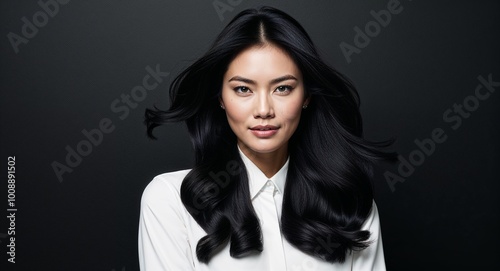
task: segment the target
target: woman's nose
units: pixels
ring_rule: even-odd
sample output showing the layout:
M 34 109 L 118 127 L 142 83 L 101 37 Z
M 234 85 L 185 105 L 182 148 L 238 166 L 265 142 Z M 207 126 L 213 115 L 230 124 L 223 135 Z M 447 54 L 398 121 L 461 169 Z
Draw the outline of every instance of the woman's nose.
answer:
M 256 97 L 254 117 L 257 118 L 264 118 L 262 119 L 270 118 L 274 117 L 274 113 L 272 101 L 271 96 L 267 93 L 262 93 Z

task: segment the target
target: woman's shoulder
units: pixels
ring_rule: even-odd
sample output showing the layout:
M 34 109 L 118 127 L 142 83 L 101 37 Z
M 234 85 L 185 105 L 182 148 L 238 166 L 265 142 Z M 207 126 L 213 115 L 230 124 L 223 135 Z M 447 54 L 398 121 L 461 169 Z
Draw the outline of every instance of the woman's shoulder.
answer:
M 180 200 L 180 188 L 183 181 L 185 177 L 190 171 L 190 169 L 182 170 L 164 173 L 156 176 L 151 180 L 144 190 L 141 200 L 143 204 L 156 204 L 169 202 Z
M 147 185 L 150 186 L 173 185 L 180 185 L 185 177 L 191 170 L 189 169 L 183 169 L 185 170 L 181 170 L 164 173 L 158 175 L 154 177 L 150 183 Z

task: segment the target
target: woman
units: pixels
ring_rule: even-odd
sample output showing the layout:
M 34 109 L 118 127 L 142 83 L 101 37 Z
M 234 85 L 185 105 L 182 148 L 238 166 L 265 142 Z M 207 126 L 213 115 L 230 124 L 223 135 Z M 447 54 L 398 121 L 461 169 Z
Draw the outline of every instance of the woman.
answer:
M 171 85 L 171 107 L 166 111 L 146 110 L 146 122 L 150 137 L 154 128 L 165 123 L 185 121 L 195 149 L 195 164 L 192 169 L 163 174 L 155 177 L 145 190 L 142 198 L 139 237 L 139 257 L 142 270 L 385 270 L 379 219 L 370 182 L 373 160 L 394 158 L 378 149 L 386 145 L 370 143 L 362 138 L 362 126 L 357 92 L 349 81 L 321 60 L 309 36 L 297 21 L 281 11 L 268 7 L 242 11 L 221 32 L 207 53 L 178 76 Z

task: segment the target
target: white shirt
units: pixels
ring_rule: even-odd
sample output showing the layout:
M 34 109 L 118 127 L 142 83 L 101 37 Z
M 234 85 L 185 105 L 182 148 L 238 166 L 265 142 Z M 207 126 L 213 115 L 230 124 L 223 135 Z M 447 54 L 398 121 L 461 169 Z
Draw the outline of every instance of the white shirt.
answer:
M 196 255 L 196 248 L 198 241 L 207 234 L 186 210 L 180 199 L 180 187 L 184 178 L 190 170 L 185 170 L 162 174 L 155 177 L 146 188 L 142 196 L 139 231 L 139 258 L 141 271 L 161 271 L 165 270 L 184 271 L 192 270 L 201 271 L 225 271 L 230 270 L 247 271 L 262 271 L 266 270 L 279 271 L 288 270 L 292 271 L 305 270 L 311 271 L 330 270 L 353 270 L 366 271 L 370 270 L 381 271 L 386 270 L 377 208 L 374 201 L 372 209 L 361 229 L 371 231 L 370 239 L 374 242 L 363 251 L 348 253 L 343 264 L 337 263 L 333 264 L 308 255 L 292 246 L 283 236 L 280 229 L 280 221 L 284 187 L 288 166 L 288 160 L 282 168 L 271 178 L 267 178 L 257 166 L 243 154 L 240 149 L 240 154 L 248 172 L 250 193 L 253 205 L 261 225 L 263 244 L 263 251 L 259 254 L 236 259 L 231 257 L 229 253 L 229 243 L 218 253 L 213 256 L 208 264 L 198 262 Z

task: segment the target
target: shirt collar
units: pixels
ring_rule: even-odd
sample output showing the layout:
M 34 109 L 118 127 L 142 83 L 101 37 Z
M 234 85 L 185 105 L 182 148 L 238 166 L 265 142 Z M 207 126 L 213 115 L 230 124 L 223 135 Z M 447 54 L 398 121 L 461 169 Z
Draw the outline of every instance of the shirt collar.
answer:
M 287 160 L 280 170 L 271 178 L 267 178 L 263 172 L 244 154 L 238 146 L 238 150 L 246 168 L 248 175 L 248 180 L 249 184 L 250 194 L 252 200 L 256 197 L 267 182 L 269 180 L 274 184 L 277 189 L 278 193 L 283 194 L 288 168 L 289 160 L 288 156 Z

